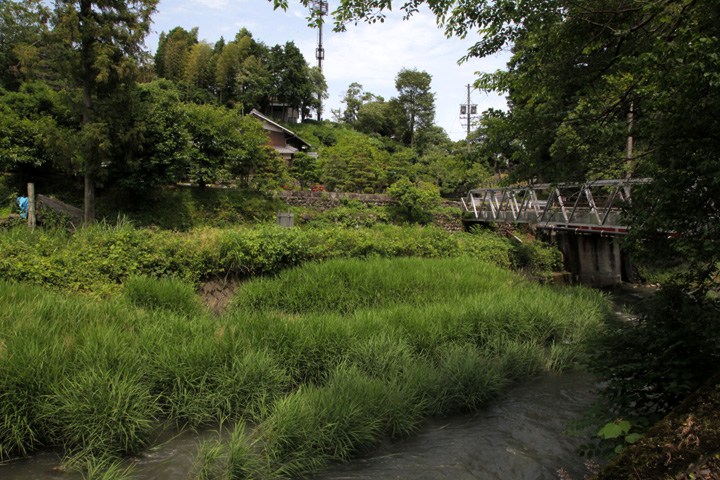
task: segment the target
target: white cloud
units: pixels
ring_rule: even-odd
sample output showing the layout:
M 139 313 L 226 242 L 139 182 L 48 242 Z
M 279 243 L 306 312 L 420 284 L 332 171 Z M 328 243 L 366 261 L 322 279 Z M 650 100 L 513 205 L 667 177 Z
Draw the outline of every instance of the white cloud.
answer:
M 223 9 L 223 10 L 228 8 L 230 4 L 228 0 L 192 0 L 192 3 L 198 4 L 201 7 L 209 8 L 217 10 Z

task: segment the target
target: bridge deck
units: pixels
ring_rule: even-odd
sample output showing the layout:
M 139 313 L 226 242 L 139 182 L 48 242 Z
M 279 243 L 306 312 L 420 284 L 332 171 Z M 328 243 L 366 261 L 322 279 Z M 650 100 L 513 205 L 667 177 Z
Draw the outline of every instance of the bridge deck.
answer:
M 519 223 L 531 224 L 538 228 L 575 231 L 579 233 L 622 235 L 627 233 L 628 227 L 622 223 L 622 208 L 631 202 L 631 184 L 648 183 L 652 179 L 625 179 L 623 180 L 604 180 L 584 183 L 540 184 L 506 187 L 499 187 L 471 190 L 461 202 L 464 211 L 471 214 L 467 221 L 474 222 Z

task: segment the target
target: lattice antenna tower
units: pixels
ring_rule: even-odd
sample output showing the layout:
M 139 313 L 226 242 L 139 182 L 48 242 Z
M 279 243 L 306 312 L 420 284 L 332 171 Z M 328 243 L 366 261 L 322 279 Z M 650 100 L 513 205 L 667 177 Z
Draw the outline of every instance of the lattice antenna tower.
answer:
M 322 32 L 323 26 L 322 17 L 328 15 L 328 0 L 311 0 L 311 9 L 312 15 L 320 20 L 318 26 L 318 45 L 316 49 L 316 57 L 319 69 L 322 71 L 322 65 L 325 55 Z
M 325 53 L 323 45 L 323 35 L 322 37 L 323 22 L 322 17 L 328 15 L 328 0 L 312 0 L 310 5 L 312 16 L 318 18 L 318 45 L 316 49 L 316 54 L 317 64 L 320 71 L 322 74 L 322 64 L 325 57 Z M 320 97 L 318 100 L 320 106 L 317 111 L 317 120 L 321 121 L 321 110 L 322 100 L 320 93 Z

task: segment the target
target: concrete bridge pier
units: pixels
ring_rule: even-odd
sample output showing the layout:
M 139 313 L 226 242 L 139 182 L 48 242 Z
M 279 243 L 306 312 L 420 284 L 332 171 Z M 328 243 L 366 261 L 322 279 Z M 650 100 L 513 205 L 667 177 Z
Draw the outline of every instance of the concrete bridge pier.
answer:
M 628 259 L 623 257 L 617 237 L 592 234 L 580 234 L 568 231 L 552 231 L 551 236 L 564 256 L 565 267 L 572 275 L 573 283 L 598 288 L 611 287 L 620 283 L 625 278 L 624 271 L 631 270 Z

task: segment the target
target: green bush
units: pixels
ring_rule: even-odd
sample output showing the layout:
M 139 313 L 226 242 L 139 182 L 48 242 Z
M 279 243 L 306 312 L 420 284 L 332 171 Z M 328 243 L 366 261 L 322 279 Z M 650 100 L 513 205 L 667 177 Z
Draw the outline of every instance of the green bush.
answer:
M 320 261 L 332 258 L 405 257 L 438 258 L 468 257 L 488 261 L 503 267 L 510 267 L 515 259 L 512 247 L 508 241 L 489 234 L 450 233 L 434 227 L 400 227 L 381 225 L 370 228 L 346 229 L 339 227 L 316 229 L 288 229 L 273 225 L 250 228 L 202 229 L 189 232 L 172 232 L 133 228 L 128 222 L 117 226 L 102 224 L 72 233 L 62 230 L 37 230 L 32 234 L 20 227 L 0 232 L 0 275 L 7 279 L 43 285 L 57 289 L 89 292 L 100 296 L 115 293 L 130 276 L 175 277 L 193 285 L 210 276 L 227 274 L 254 275 L 273 273 L 311 261 Z
M 588 355 L 587 366 L 603 384 L 600 390 L 602 399 L 590 413 L 590 422 L 598 429 L 599 445 L 591 448 L 596 454 L 606 455 L 620 452 L 630 434 L 632 439 L 659 421 L 673 408 L 685 399 L 715 373 L 720 362 L 720 303 L 714 295 L 688 293 L 685 285 L 670 284 L 665 286 L 641 306 L 639 316 L 635 319 L 608 325 L 600 335 L 590 337 L 587 345 Z
M 98 215 L 112 221 L 120 217 L 126 217 L 134 224 L 140 227 L 158 227 L 165 230 L 184 231 L 202 227 L 225 227 L 242 224 L 253 223 L 274 219 L 276 212 L 287 208 L 282 202 L 257 191 L 233 188 L 203 188 L 180 186 L 173 186 L 132 194 L 125 193 L 119 190 L 111 190 L 102 194 L 98 199 L 97 211 Z
M 441 201 L 440 192 L 434 185 L 424 182 L 420 182 L 414 183 L 406 178 L 402 178 L 390 186 L 387 190 L 387 194 L 391 196 L 406 213 L 409 220 L 423 223 L 427 223 L 429 218 L 429 211 L 440 205 Z
M 548 275 L 555 271 L 561 270 L 563 262 L 562 254 L 556 247 L 537 241 L 526 242 L 513 244 L 513 269 L 522 270 L 535 275 Z

